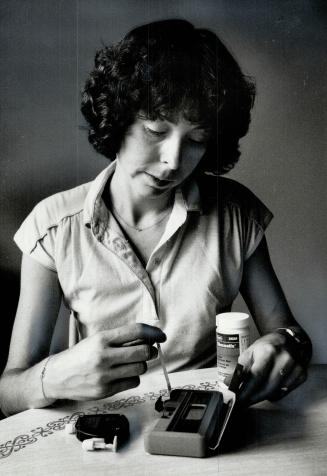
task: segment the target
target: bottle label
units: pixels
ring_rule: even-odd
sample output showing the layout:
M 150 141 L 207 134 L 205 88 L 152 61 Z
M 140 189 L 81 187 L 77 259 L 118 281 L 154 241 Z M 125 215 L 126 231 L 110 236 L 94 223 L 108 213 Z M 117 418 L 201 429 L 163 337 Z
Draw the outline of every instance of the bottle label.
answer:
M 228 386 L 230 382 L 236 366 L 238 362 L 238 358 L 241 352 L 247 348 L 249 344 L 249 335 L 229 334 L 222 334 L 217 331 L 217 358 L 218 376 L 218 380 L 224 383 Z

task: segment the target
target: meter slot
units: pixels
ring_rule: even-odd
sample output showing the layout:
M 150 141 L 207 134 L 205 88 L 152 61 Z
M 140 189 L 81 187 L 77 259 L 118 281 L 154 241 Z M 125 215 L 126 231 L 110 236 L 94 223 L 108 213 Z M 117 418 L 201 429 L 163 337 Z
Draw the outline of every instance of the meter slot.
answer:
M 190 433 L 194 433 L 198 432 L 208 407 L 208 405 L 210 398 L 208 395 L 194 391 L 195 392 L 183 392 L 178 400 L 178 409 L 172 417 L 172 419 L 167 429 L 167 431 Z

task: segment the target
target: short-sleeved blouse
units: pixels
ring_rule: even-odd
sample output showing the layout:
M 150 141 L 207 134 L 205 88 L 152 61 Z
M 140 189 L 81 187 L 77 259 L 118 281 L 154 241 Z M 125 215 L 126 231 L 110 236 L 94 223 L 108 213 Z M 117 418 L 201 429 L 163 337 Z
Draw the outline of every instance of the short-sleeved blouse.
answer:
M 161 327 L 167 336 L 167 341 L 162 345 L 169 371 L 212 366 L 216 361 L 215 318 L 217 313 L 229 310 L 239 291 L 244 263 L 256 249 L 273 215 L 249 189 L 234 180 L 206 175 L 199 180 L 191 179 L 175 192 L 174 205 L 162 238 L 153 251 L 145 268 L 141 263 L 102 199 L 103 192 L 115 169 L 115 161 L 97 176 L 94 181 L 54 195 L 40 202 L 25 220 L 13 238 L 21 250 L 57 274 L 63 293 L 64 301 L 75 317 L 81 339 L 98 331 L 136 322 L 152 322 L 159 319 Z M 154 360 L 149 366 L 155 368 L 159 363 Z

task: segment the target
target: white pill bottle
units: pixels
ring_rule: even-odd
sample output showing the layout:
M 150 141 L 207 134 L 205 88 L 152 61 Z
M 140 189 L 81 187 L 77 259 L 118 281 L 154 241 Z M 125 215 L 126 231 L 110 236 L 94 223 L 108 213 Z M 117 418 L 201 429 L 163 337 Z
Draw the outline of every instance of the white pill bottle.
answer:
M 250 329 L 249 324 L 250 320 L 248 314 L 239 312 L 227 312 L 216 315 L 216 332 L 217 354 L 218 381 L 223 383 L 228 386 L 230 382 L 236 366 L 238 362 L 239 355 L 250 345 Z

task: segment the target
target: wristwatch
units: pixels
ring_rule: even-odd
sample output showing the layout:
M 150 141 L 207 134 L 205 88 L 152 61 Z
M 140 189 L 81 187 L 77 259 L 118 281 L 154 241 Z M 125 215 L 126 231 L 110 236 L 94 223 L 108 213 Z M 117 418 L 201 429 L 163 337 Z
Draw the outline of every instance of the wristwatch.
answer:
M 312 353 L 312 345 L 310 340 L 306 333 L 300 330 L 296 327 L 289 327 L 285 328 L 278 328 L 274 331 L 286 336 L 288 345 L 290 353 L 294 359 L 298 362 L 303 365 L 307 365 L 311 359 Z

